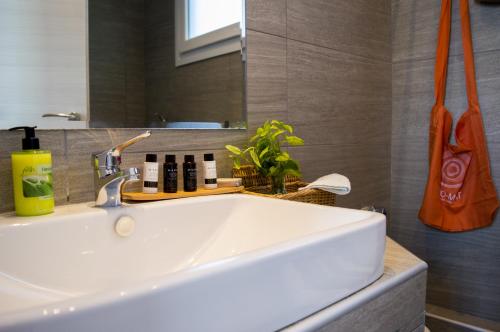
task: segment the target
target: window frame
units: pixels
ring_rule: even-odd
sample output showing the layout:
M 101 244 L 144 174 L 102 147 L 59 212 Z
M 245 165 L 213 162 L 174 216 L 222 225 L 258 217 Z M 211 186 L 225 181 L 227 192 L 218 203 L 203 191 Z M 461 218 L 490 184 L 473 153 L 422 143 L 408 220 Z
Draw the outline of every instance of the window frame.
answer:
M 243 10 L 241 22 L 233 24 L 187 40 L 188 32 L 188 0 L 175 0 L 175 62 L 176 66 L 180 66 L 214 57 L 221 55 L 238 51 L 243 52 L 242 40 L 244 40 L 245 5 L 245 0 L 239 0 L 243 2 Z

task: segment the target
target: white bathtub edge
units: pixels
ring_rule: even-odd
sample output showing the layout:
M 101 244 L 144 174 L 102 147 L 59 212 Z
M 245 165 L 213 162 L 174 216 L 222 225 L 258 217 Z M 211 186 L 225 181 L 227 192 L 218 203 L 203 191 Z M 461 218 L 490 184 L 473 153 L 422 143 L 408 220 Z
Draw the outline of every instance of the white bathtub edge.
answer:
M 420 262 L 407 270 L 392 277 L 376 285 L 377 281 L 373 284 L 362 290 L 307 317 L 283 329 L 283 331 L 290 332 L 306 332 L 318 330 L 320 328 L 355 309 L 381 295 L 390 289 L 403 283 L 427 269 L 428 264 L 420 260 Z

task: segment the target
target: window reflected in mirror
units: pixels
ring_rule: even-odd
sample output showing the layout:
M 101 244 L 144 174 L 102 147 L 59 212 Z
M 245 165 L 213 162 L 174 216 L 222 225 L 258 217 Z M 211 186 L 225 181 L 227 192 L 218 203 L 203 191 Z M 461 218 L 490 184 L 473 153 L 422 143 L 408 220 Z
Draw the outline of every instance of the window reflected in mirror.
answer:
M 73 0 L 69 1 L 49 0 L 1 0 L 0 5 L 0 40 L 4 41 L 0 59 L 0 129 L 23 125 L 36 125 L 41 129 L 122 128 L 246 128 L 245 77 L 246 68 L 245 31 L 245 0 Z

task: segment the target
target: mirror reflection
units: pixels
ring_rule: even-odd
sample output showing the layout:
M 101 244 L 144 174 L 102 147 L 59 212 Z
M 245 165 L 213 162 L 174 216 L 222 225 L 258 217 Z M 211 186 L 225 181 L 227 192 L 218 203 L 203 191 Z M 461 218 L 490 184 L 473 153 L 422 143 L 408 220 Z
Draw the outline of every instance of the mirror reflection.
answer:
M 13 0 L 1 0 L 0 5 L 0 40 L 6 41 L 8 46 L 0 55 L 0 127 L 5 128 L 20 125 L 37 125 L 42 128 L 245 128 L 245 95 L 244 0 L 72 0 L 63 2 L 55 0 L 35 0 L 28 2 Z

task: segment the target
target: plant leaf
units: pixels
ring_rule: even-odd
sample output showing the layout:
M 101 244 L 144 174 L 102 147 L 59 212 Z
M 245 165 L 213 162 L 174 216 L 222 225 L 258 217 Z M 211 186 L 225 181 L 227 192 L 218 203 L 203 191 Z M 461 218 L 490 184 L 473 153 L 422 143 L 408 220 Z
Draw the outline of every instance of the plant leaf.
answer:
M 255 148 L 259 151 L 263 150 L 264 148 L 269 146 L 270 144 L 269 139 L 265 138 L 263 138 L 259 140 L 259 141 L 255 143 Z
M 290 133 L 290 134 L 293 133 L 293 127 L 289 125 L 285 124 L 282 124 L 282 127 Z
M 287 136 L 286 139 L 287 143 L 292 146 L 294 146 L 303 145 L 304 143 L 303 139 L 300 138 L 296 136 Z
M 279 130 L 275 132 L 271 137 L 272 139 L 276 139 L 277 137 L 285 132 L 284 130 Z
M 278 120 L 268 120 L 263 123 L 261 127 L 257 128 L 254 136 L 250 138 L 250 145 L 239 150 L 239 154 L 233 155 L 233 161 L 236 168 L 238 163 L 249 162 L 254 164 L 258 172 L 264 176 L 279 176 L 287 174 L 291 174 L 296 176 L 300 176 L 300 171 L 297 162 L 291 159 L 289 153 L 281 150 L 281 144 L 287 144 L 290 146 L 303 145 L 303 140 L 296 136 L 290 135 L 294 131 L 293 127 Z M 239 158 L 238 162 L 235 158 Z
M 234 168 L 239 169 L 240 169 L 241 165 L 241 161 L 240 158 L 233 158 L 233 164 Z
M 290 158 L 288 153 L 286 152 L 281 152 L 275 159 L 276 161 L 283 162 L 288 161 Z
M 263 158 L 265 154 L 269 151 L 269 146 L 266 147 L 260 152 L 259 157 L 261 159 Z
M 231 145 L 227 145 L 224 147 L 232 153 L 236 155 L 241 155 L 242 152 L 241 151 L 238 147 Z
M 269 121 L 266 121 L 262 127 L 261 126 L 262 130 L 261 136 L 265 136 L 269 131 L 271 127 L 271 125 Z
M 261 164 L 257 155 L 255 151 L 255 149 L 253 149 L 249 151 L 251 157 L 255 165 L 259 167 L 260 169 L 261 165 Z

